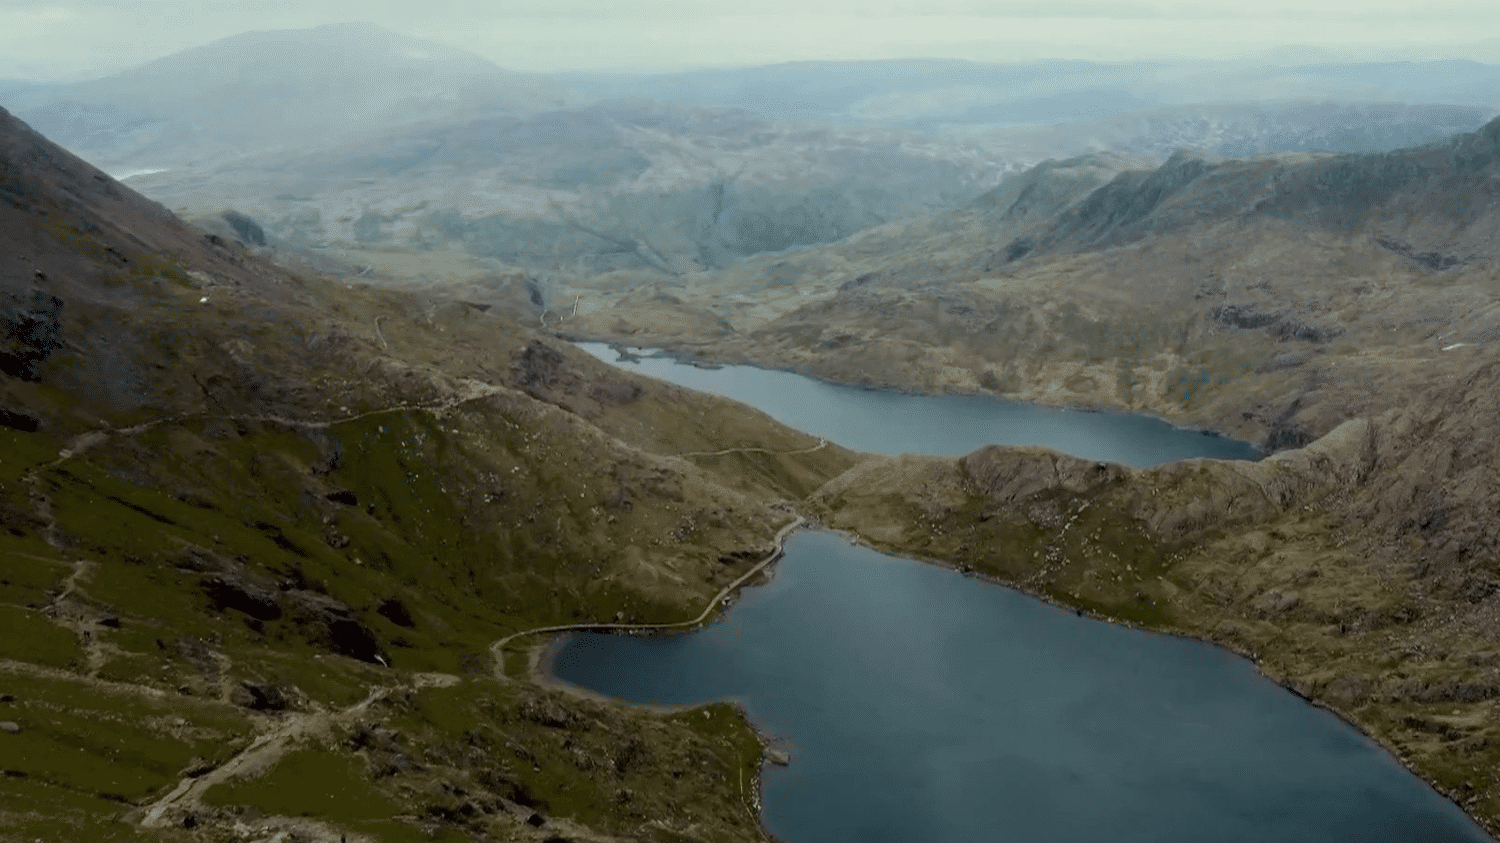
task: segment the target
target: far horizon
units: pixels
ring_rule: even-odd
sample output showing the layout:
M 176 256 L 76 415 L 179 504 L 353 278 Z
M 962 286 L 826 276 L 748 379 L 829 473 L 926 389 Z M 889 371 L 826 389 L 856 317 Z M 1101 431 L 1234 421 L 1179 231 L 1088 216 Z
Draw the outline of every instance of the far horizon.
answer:
M 251 15 L 227 2 L 212 15 L 178 16 L 178 0 L 136 0 L 115 6 L 95 0 L 64 0 L 44 6 L 36 0 L 20 0 L 21 8 L 0 9 L 0 80 L 46 83 L 73 82 L 109 76 L 188 49 L 249 32 L 305 29 L 351 22 L 345 12 L 395 33 L 470 51 L 507 70 L 536 73 L 651 73 L 740 68 L 813 61 L 958 60 L 999 64 L 1038 61 L 1213 61 L 1291 64 L 1457 60 L 1500 63 L 1500 38 L 1471 40 L 1474 32 L 1500 31 L 1500 7 L 1463 0 L 1444 9 L 1411 10 L 1406 0 L 1353 3 L 1348 0 L 1310 0 L 1294 9 L 1236 7 L 1225 0 L 1197 4 L 1190 15 L 1156 0 L 1083 2 L 1036 12 L 1012 2 L 979 9 L 953 0 L 928 9 L 900 0 L 877 12 L 838 3 L 815 4 L 775 2 L 751 15 L 706 3 L 659 0 L 627 13 L 580 0 L 543 4 L 505 16 L 474 12 L 457 0 L 435 0 L 417 9 L 403 0 L 371 4 L 325 3 L 317 11 L 277 1 Z

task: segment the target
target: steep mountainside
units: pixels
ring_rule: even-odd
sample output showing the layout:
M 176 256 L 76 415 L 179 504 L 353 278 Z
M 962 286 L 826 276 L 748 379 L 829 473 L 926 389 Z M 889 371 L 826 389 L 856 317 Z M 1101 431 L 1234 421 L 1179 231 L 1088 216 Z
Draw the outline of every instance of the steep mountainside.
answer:
M 139 826 L 164 839 L 420 840 L 460 833 L 474 839 L 678 839 L 690 827 L 717 840 L 763 840 L 753 807 L 761 744 L 731 707 L 670 716 L 590 703 L 498 677 L 489 645 L 515 630 L 580 620 L 673 621 L 695 617 L 711 596 L 762 559 L 796 501 L 855 462 L 853 457 L 735 404 L 622 373 L 470 304 L 428 300 L 290 275 L 190 227 L 0 112 L 0 608 L 0 838 L 134 840 Z

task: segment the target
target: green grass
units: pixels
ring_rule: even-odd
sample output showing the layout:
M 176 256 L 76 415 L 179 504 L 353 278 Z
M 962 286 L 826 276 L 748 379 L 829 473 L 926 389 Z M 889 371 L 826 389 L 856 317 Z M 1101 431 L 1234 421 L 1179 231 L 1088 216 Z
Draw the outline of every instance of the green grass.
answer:
M 178 828 L 155 829 L 148 838 L 138 828 L 119 819 L 129 806 L 100 796 L 82 793 L 37 779 L 7 776 L 0 779 L 0 839 L 22 843 L 36 841 L 86 841 L 90 843 L 140 843 L 144 840 L 159 841 L 190 841 L 196 839 L 194 833 Z
M 259 778 L 220 785 L 208 791 L 203 799 L 207 804 L 250 806 L 271 814 L 316 817 L 335 822 L 385 820 L 407 811 L 402 805 L 374 790 L 359 760 L 344 754 L 307 747 L 286 755 L 268 772 Z
M 66 667 L 76 663 L 81 656 L 75 633 L 56 625 L 38 612 L 13 606 L 0 606 L 0 657 L 54 667 Z
M 32 604 L 42 607 L 51 601 L 49 591 L 57 587 L 70 571 L 69 567 L 60 561 L 48 558 L 54 553 L 39 540 L 32 542 L 5 537 L 0 539 L 0 604 L 23 607 Z
M 4 678 L 5 689 L 17 699 L 0 706 L 0 718 L 16 722 L 21 730 L 15 734 L 0 733 L 0 768 L 10 771 L 9 778 L 21 777 L 78 793 L 120 801 L 142 799 L 171 784 L 192 758 L 223 760 L 234 751 L 229 740 L 248 731 L 241 712 L 225 705 L 203 702 L 174 695 L 149 696 L 113 690 L 83 680 L 38 678 L 19 675 Z

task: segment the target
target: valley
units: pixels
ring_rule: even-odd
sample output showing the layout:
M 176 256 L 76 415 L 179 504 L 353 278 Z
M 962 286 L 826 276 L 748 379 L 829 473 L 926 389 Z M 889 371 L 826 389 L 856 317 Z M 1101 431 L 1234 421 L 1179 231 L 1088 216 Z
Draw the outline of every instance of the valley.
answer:
M 834 530 L 876 551 L 944 566 L 1094 618 L 1214 643 L 1250 659 L 1261 674 L 1355 726 L 1488 830 L 1500 833 L 1500 466 L 1496 287 L 1500 122 L 1483 90 L 1493 66 L 1442 62 L 1288 67 L 1202 63 L 871 63 L 857 86 L 836 62 L 646 76 L 512 74 L 475 55 L 362 24 L 236 36 L 94 83 L 4 86 L 0 143 L 0 839 L 220 841 L 768 841 L 760 797 L 764 762 L 778 752 L 736 703 L 643 709 L 534 681 L 550 632 L 696 628 L 724 617 L 741 588 L 764 583 L 799 525 Z M 752 406 L 621 369 L 576 346 L 585 341 L 652 350 L 701 366 L 751 366 L 900 394 L 1139 414 L 1252 443 L 1264 459 L 1109 459 L 994 441 L 922 455 L 780 422 Z M 298 101 L 281 124 L 225 103 Z M 1308 99 L 1256 98 L 1248 92 L 1291 86 Z M 296 60 L 266 67 L 268 43 Z

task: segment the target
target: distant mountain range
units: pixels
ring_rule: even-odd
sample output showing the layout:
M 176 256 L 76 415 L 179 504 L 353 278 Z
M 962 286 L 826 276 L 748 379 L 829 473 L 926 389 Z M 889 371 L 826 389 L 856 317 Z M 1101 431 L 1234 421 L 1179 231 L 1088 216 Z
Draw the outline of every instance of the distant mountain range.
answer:
M 507 72 L 478 55 L 359 23 L 302 30 L 247 33 L 173 55 L 110 78 L 72 84 L 0 86 L 0 98 L 38 129 L 188 217 L 210 221 L 230 207 L 255 221 L 265 243 L 280 248 L 443 250 L 533 272 L 579 274 L 641 269 L 672 275 L 728 266 L 746 256 L 832 242 L 872 227 L 968 202 L 1013 173 L 1044 160 L 1102 151 L 1138 153 L 1162 160 L 1181 147 L 1219 156 L 1312 150 L 1378 152 L 1476 128 L 1495 114 L 1500 67 L 1464 62 L 1329 64 L 1032 62 L 1003 65 L 948 61 L 814 62 L 653 75 L 565 74 L 549 77 Z
M 698 106 L 740 108 L 778 119 L 890 122 L 931 127 L 954 123 L 1001 126 L 1099 119 L 1145 109 L 1188 104 L 1320 100 L 1464 105 L 1486 108 L 1500 107 L 1500 66 L 1461 61 L 1292 64 L 1205 61 L 1118 63 L 1047 61 L 993 64 L 948 60 L 893 60 L 857 62 L 800 62 L 757 67 L 637 75 L 585 73 L 561 74 L 556 78 L 575 89 L 600 97 L 649 97 Z

